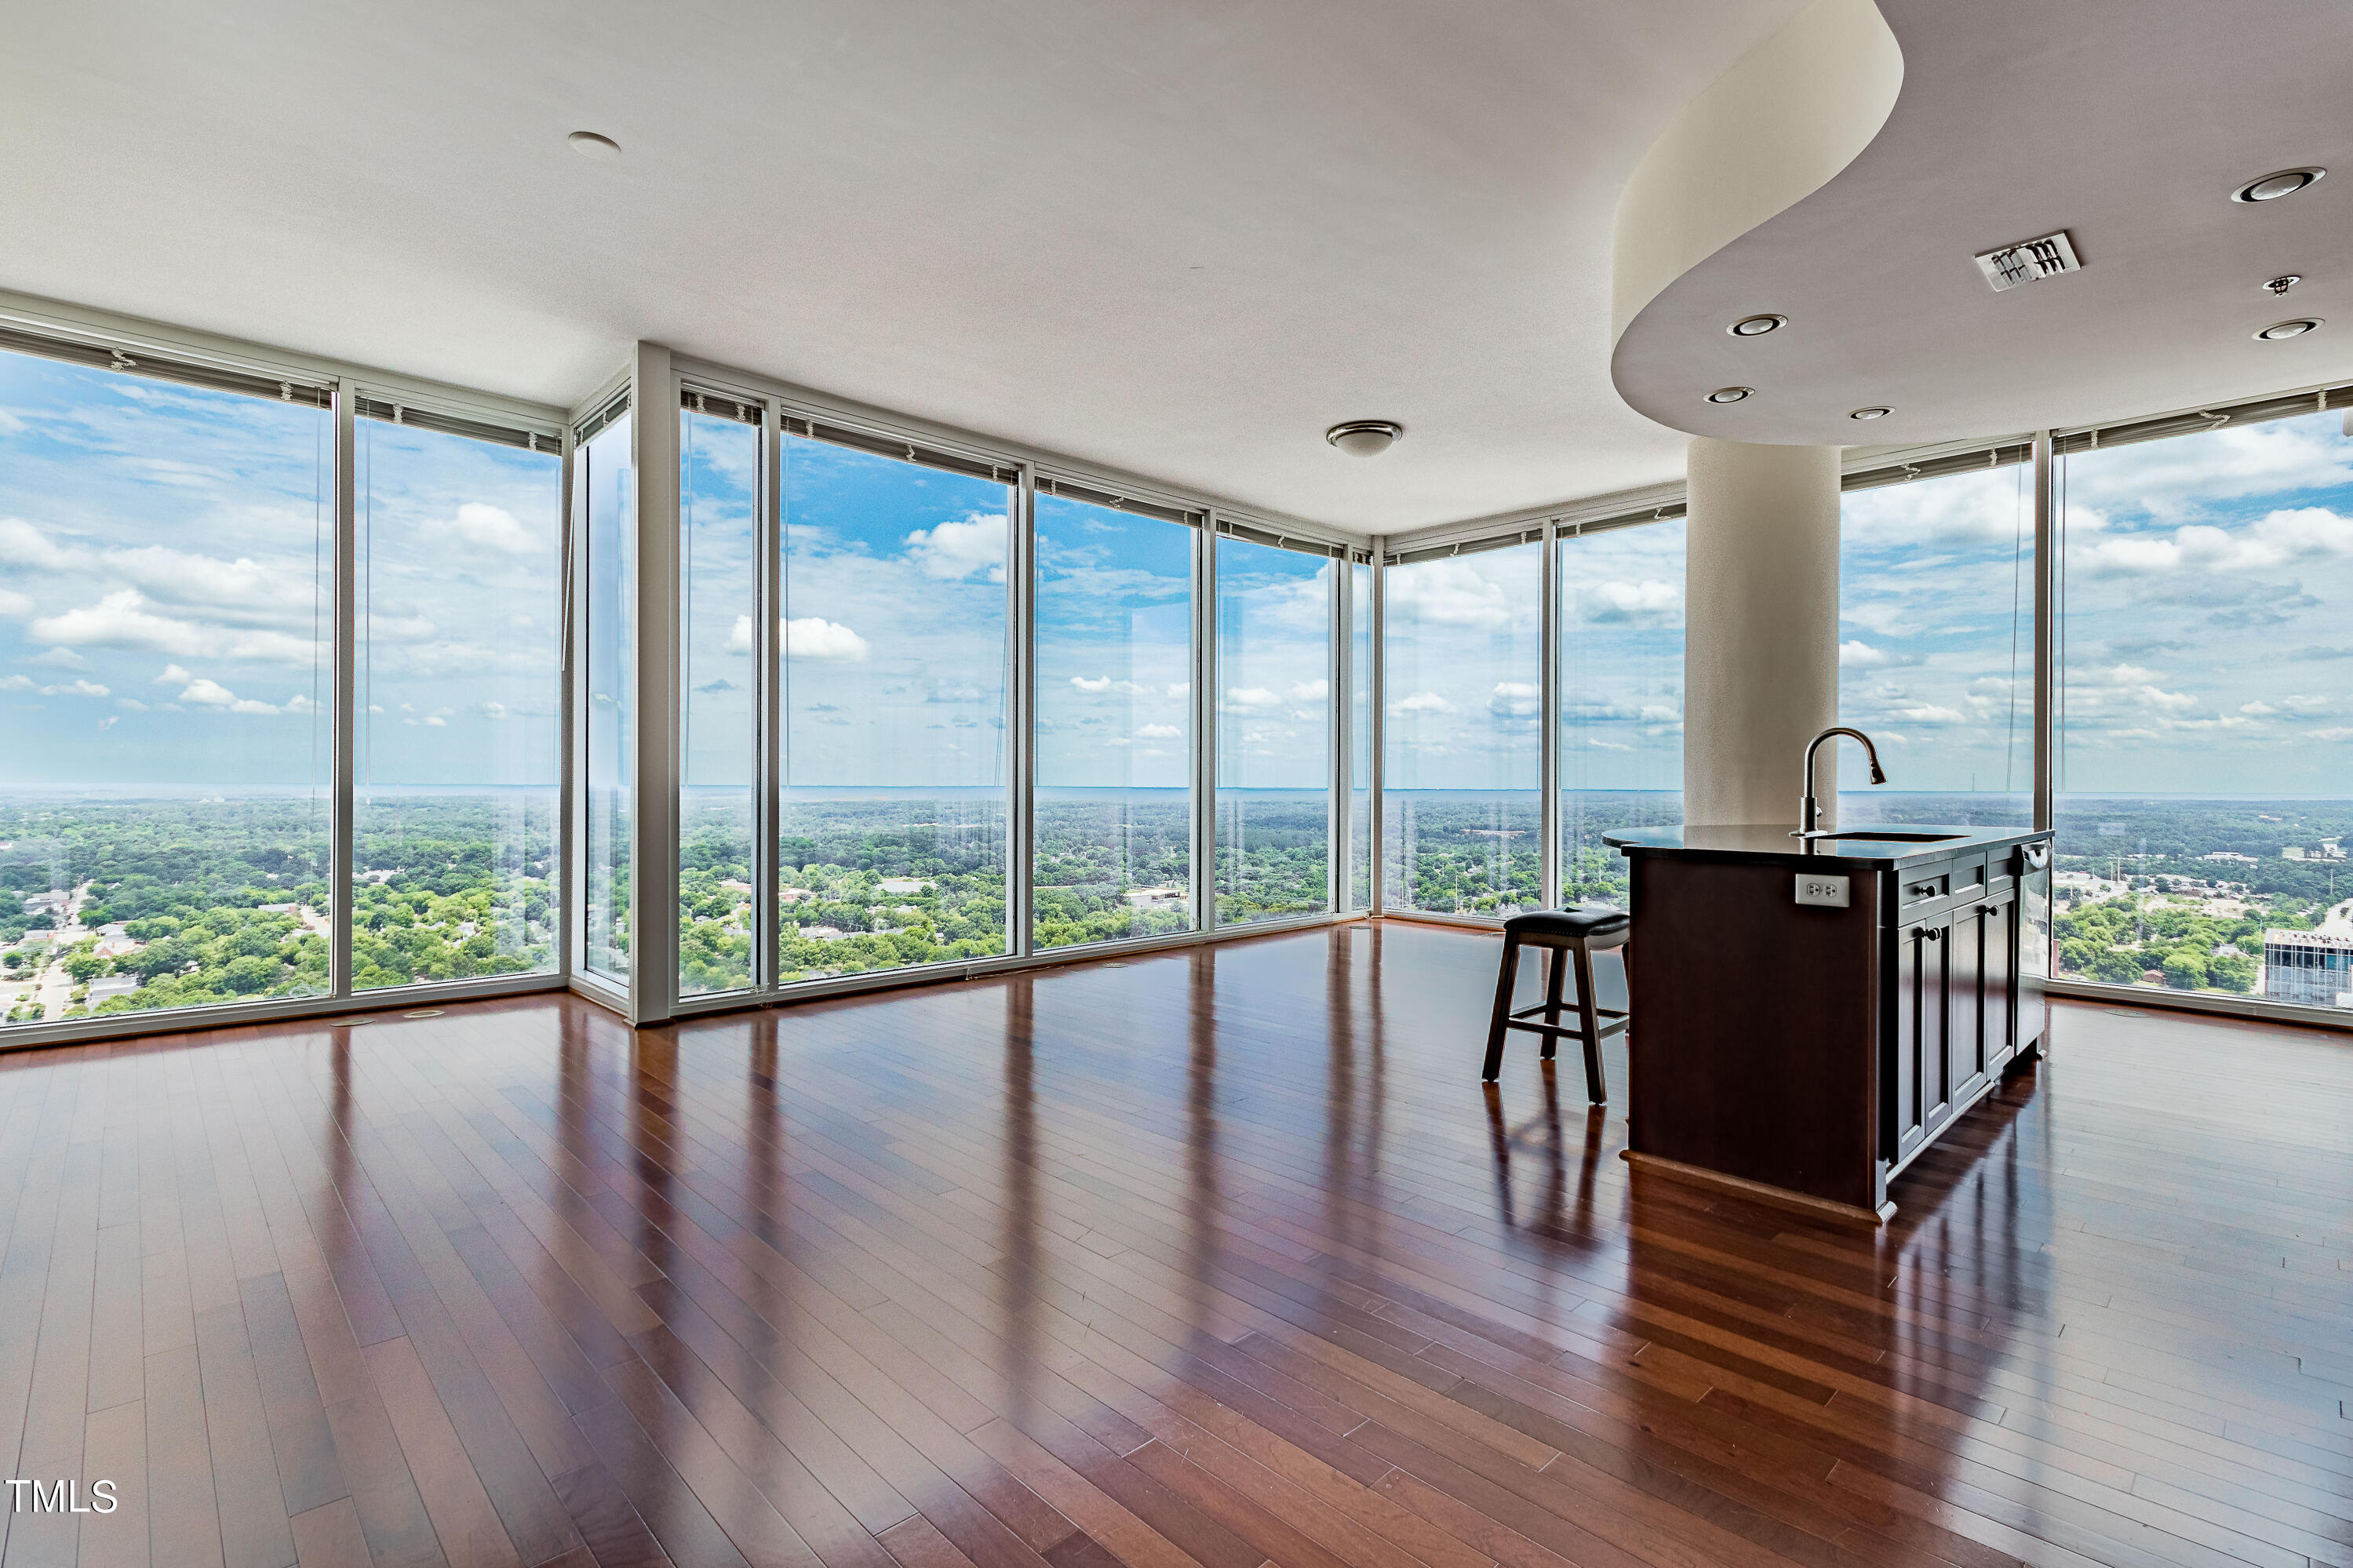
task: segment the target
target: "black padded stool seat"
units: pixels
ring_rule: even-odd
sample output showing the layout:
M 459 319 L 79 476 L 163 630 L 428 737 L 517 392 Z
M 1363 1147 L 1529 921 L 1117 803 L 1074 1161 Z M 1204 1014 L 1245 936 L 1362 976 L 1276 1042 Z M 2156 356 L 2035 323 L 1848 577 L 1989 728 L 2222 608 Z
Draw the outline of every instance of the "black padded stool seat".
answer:
M 1536 935 L 1593 939 L 1630 929 L 1630 914 L 1603 905 L 1564 910 L 1530 911 L 1509 917 L 1504 924 L 1507 935 L 1517 933 L 1524 942 Z
M 1606 1082 L 1598 1047 L 1603 1037 L 1628 1028 L 1626 1010 L 1599 1007 L 1596 999 L 1591 953 L 1625 945 L 1630 930 L 1630 915 L 1613 907 L 1594 905 L 1558 910 L 1528 911 L 1505 919 L 1504 952 L 1482 1077 L 1492 1083 L 1499 1075 L 1506 1033 L 1514 1027 L 1541 1035 L 1543 1060 L 1552 1060 L 1559 1037 L 1577 1038 L 1582 1044 L 1589 1102 L 1598 1106 L 1607 1102 Z M 1522 946 L 1537 946 L 1549 952 L 1546 1001 L 1515 1012 L 1511 1005 Z M 1565 972 L 1572 962 L 1577 974 L 1576 1026 L 1562 1023 Z

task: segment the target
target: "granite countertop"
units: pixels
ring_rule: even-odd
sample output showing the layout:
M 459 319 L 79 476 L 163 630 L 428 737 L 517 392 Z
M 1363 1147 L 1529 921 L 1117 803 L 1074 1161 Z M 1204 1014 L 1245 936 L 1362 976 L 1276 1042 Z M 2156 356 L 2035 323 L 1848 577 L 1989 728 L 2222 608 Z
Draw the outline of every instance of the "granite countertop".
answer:
M 1791 824 L 1636 828 L 1603 835 L 1604 842 L 1627 853 L 1786 861 L 1794 865 L 1836 864 L 1862 868 L 1891 868 L 1921 864 L 1989 847 L 2003 847 L 2049 838 L 2050 829 L 1922 824 L 1873 825 L 1848 830 L 1855 837 L 1802 842 L 1791 837 Z

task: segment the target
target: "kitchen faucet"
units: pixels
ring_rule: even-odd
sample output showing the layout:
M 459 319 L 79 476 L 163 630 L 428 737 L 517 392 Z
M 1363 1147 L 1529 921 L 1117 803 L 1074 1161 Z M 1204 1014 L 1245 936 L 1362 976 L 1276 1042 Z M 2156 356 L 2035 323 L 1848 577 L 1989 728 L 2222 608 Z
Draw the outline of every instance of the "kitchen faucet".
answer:
M 1828 831 L 1818 828 L 1820 808 L 1816 794 L 1815 773 L 1818 752 L 1825 742 L 1839 735 L 1852 737 L 1863 745 L 1868 757 L 1872 784 L 1884 784 L 1887 781 L 1871 738 L 1861 731 L 1845 726 L 1835 726 L 1823 730 L 1805 748 L 1803 767 L 1804 787 L 1800 815 L 1800 827 L 1790 837 L 1810 839 L 1825 837 Z

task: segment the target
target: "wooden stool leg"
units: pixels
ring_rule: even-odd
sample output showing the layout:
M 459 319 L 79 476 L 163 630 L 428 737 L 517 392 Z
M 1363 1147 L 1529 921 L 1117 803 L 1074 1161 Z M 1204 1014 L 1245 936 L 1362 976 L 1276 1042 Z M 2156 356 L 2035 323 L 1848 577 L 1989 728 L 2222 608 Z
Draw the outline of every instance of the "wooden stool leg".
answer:
M 1589 1102 L 1595 1105 L 1606 1104 L 1608 1099 L 1603 1066 L 1599 1052 L 1599 1020 L 1590 950 L 1582 941 L 1575 946 L 1578 1013 L 1583 1034 L 1583 1046 Z
M 1513 998 L 1520 944 L 1515 935 L 1506 932 L 1482 1074 L 1482 1079 L 1493 1083 L 1499 1076 Z
M 1560 1024 L 1563 1008 L 1563 991 L 1568 956 L 1563 949 L 1556 947 L 1548 949 L 1545 1022 L 1556 1026 Z M 1543 1037 L 1542 1059 L 1549 1061 L 1555 1058 L 1558 1036 L 1546 1033 Z

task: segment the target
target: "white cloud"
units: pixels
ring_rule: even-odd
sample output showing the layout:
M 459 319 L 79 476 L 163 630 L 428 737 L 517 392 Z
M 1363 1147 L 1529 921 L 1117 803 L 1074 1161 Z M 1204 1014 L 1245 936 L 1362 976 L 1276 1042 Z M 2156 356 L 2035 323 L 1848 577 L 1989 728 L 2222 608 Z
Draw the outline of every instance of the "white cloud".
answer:
M 179 701 L 206 706 L 226 707 L 237 701 L 233 692 L 209 679 L 195 679 L 178 695 Z
M 73 558 L 47 537 L 41 531 L 20 518 L 0 518 L 0 563 L 20 569 L 63 570 L 73 564 Z
M 927 577 L 941 580 L 964 580 L 983 573 L 991 583 L 1003 583 L 1008 522 L 1004 515 L 976 511 L 960 521 L 944 521 L 929 530 L 916 530 L 904 536 L 910 557 Z
M 1885 665 L 1893 662 L 1892 655 L 1858 639 L 1841 643 L 1839 649 L 1839 664 L 1846 668 L 1867 668 Z
M 1452 712 L 1457 710 L 1454 704 L 1438 692 L 1425 690 L 1410 694 L 1392 705 L 1392 711 L 1400 713 L 1441 712 Z
M 786 651 L 789 658 L 812 661 L 853 662 L 865 660 L 871 650 L 868 641 L 848 626 L 818 616 L 794 618 L 782 623 Z M 750 616 L 738 616 L 723 644 L 724 652 L 745 655 L 753 651 L 754 626 Z
M 1320 678 L 1314 679 L 1293 683 L 1287 689 L 1293 702 L 1310 703 L 1325 700 L 1329 695 L 1329 681 Z
M 1177 727 L 1157 723 L 1142 725 L 1136 731 L 1138 737 L 1147 739 L 1179 739 L 1185 731 Z
M 1536 683 L 1504 681 L 1496 683 L 1493 689 L 1494 695 L 1513 699 L 1540 698 L 1541 689 Z
M 1228 710 L 1242 711 L 1277 709 L 1283 705 L 1283 698 L 1275 691 L 1262 688 L 1229 688 L 1226 696 Z
M 307 668 L 317 662 L 320 649 L 316 642 L 273 630 L 224 626 L 154 615 L 146 608 L 147 598 L 137 589 L 120 589 L 103 595 L 98 604 L 33 620 L 29 630 L 34 640 L 72 647 L 99 646 L 144 649 L 175 656 L 216 658 L 240 662 L 270 662 Z
M 2353 555 L 2353 521 L 2324 507 L 2274 510 L 2243 529 L 2229 530 L 2209 524 L 2189 524 L 2174 529 L 2168 538 L 2151 533 L 2110 536 L 2077 544 L 2070 551 L 2070 568 L 2097 576 L 2134 576 L 2189 570 L 2219 574 L 2274 569 L 2299 560 Z
M 148 710 L 149 704 L 135 699 L 123 697 L 116 699 L 117 707 L 132 711 L 143 711 Z
M 11 590 L 0 589 L 0 618 L 18 619 L 29 617 L 34 610 L 34 602 L 29 596 Z
M 505 509 L 483 502 L 461 503 L 454 518 L 439 520 L 430 526 L 433 532 L 480 549 L 518 555 L 534 552 L 543 547 L 525 526 Z
M 424 722 L 427 727 L 447 727 L 448 720 L 438 715 L 433 715 L 427 718 Z
M 84 679 L 78 679 L 69 684 L 46 686 L 40 689 L 44 696 L 69 695 L 94 698 L 104 698 L 111 694 L 107 687 Z
M 115 715 L 109 715 L 100 720 L 97 724 L 97 729 L 102 731 L 111 728 L 120 721 L 120 714 Z
M 793 618 L 785 623 L 785 644 L 787 654 L 794 658 L 824 661 L 850 662 L 866 660 L 870 651 L 868 641 L 848 626 L 819 617 Z
M 1478 557 L 1437 559 L 1390 573 L 1386 584 L 1393 616 L 1437 626 L 1468 626 L 1497 631 L 1535 616 L 1537 607 L 1534 574 L 1514 551 L 1508 563 L 1484 563 Z
M 33 664 L 86 672 L 92 668 L 89 660 L 70 648 L 63 647 L 53 647 L 42 654 L 27 661 Z
M 1682 604 L 1682 587 L 1667 581 L 1646 579 L 1633 582 L 1607 581 L 1593 584 L 1586 590 L 1587 618 L 1597 623 L 1640 621 L 1657 623 L 1670 619 Z
M 0 690 L 28 690 L 33 689 L 34 683 L 30 679 L 20 674 L 13 674 L 0 677 Z

